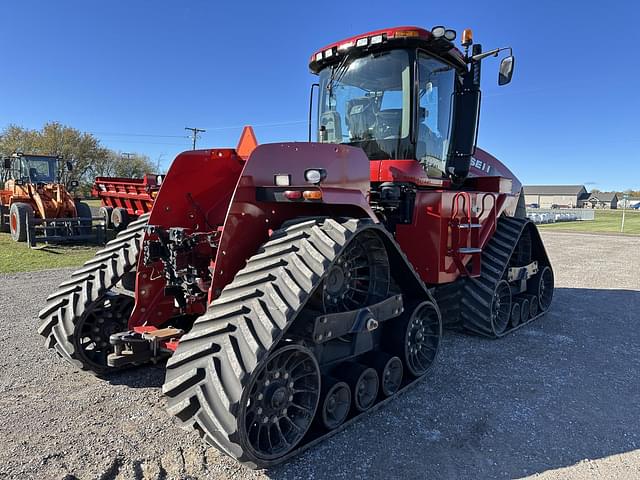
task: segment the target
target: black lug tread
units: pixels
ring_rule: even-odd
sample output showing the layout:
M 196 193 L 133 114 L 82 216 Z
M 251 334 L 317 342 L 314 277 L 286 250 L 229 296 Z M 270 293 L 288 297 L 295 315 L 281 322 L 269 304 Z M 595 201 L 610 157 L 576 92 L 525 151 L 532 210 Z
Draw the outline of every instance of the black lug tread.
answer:
M 493 300 L 493 293 L 499 281 L 505 278 L 509 261 L 521 236 L 527 227 L 535 229 L 529 220 L 512 217 L 502 217 L 498 220 L 496 231 L 483 250 L 481 257 L 481 275 L 476 278 L 467 278 L 463 284 L 460 305 L 459 319 L 463 330 L 473 334 L 495 338 L 506 334 L 528 323 L 541 316 L 543 312 L 523 323 L 508 328 L 499 335 L 496 335 L 491 322 L 491 307 Z M 546 253 L 542 253 L 544 258 L 540 258 L 541 263 L 550 267 Z
M 116 285 L 125 274 L 135 270 L 149 214 L 142 216 L 108 243 L 104 249 L 97 252 L 94 258 L 85 263 L 83 267 L 71 274 L 71 278 L 60 285 L 59 289 L 48 297 L 46 305 L 38 312 L 41 323 L 37 332 L 45 338 L 45 346 L 56 350 L 58 354 L 80 369 L 101 373 L 85 362 L 75 350 L 73 339 L 75 327 L 86 310 L 94 303 L 98 301 L 112 288 Z

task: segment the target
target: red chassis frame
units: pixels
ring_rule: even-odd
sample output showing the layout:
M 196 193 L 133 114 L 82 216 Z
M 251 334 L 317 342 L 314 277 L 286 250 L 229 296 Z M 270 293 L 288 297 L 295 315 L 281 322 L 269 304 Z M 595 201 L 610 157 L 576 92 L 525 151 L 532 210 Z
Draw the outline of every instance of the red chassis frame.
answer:
M 99 198 L 102 205 L 114 208 L 125 208 L 130 216 L 135 217 L 150 212 L 153 206 L 154 201 L 160 187 L 156 180 L 157 175 L 147 174 L 141 179 L 115 177 L 96 177 L 92 190 L 92 197 Z
M 207 236 L 208 241 L 199 247 L 200 254 L 207 258 L 211 277 L 206 301 L 212 302 L 274 230 L 288 220 L 298 217 L 323 215 L 334 216 L 369 217 L 374 223 L 379 221 L 368 203 L 372 183 L 384 181 L 411 182 L 422 188 L 418 189 L 412 223 L 397 226 L 396 239 L 423 281 L 428 284 L 448 283 L 463 275 L 474 275 L 480 272 L 465 270 L 474 253 L 456 254 L 461 247 L 481 249 L 494 232 L 497 218 L 504 212 L 514 214 L 521 186 L 510 171 L 494 157 L 478 149 L 472 165 L 472 173 L 462 190 L 452 190 L 447 180 L 429 178 L 415 160 L 370 161 L 362 150 L 348 146 L 316 143 L 282 143 L 261 145 L 245 160 L 232 149 L 216 149 L 184 152 L 175 159 L 162 184 L 148 223 L 162 229 L 179 227 L 189 234 L 199 233 Z M 160 326 L 178 314 L 202 314 L 207 307 L 204 301 L 190 303 L 180 309 L 164 291 L 166 283 L 160 261 L 146 265 L 141 256 L 137 271 L 135 307 L 129 321 L 129 328 Z M 283 190 L 321 191 L 322 200 L 288 200 L 282 196 Z M 320 185 L 311 185 L 304 180 L 304 171 L 309 168 L 325 169 L 327 175 Z M 282 188 L 275 185 L 275 175 L 289 175 L 290 185 Z M 474 236 L 459 226 L 478 222 L 482 227 Z M 148 231 L 144 240 L 152 240 L 155 234 Z

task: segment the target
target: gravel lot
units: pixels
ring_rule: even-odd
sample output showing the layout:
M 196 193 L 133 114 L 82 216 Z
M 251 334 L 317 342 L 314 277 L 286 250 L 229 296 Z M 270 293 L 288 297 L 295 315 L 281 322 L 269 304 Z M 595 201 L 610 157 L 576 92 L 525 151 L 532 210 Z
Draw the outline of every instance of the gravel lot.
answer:
M 69 274 L 63 270 L 0 276 L 0 402 L 0 479 L 188 478 L 211 479 L 272 478 L 276 479 L 311 478 L 516 478 L 530 476 L 546 478 L 640 478 L 640 238 L 545 232 L 544 238 L 556 271 L 557 291 L 551 311 L 546 317 L 499 342 L 447 333 L 438 365 L 418 386 L 386 407 L 283 466 L 264 471 L 250 471 L 201 444 L 195 433 L 183 431 L 166 415 L 160 389 L 164 374 L 159 366 L 120 374 L 108 382 L 75 371 L 43 346 L 36 332 L 36 314 L 47 294 Z

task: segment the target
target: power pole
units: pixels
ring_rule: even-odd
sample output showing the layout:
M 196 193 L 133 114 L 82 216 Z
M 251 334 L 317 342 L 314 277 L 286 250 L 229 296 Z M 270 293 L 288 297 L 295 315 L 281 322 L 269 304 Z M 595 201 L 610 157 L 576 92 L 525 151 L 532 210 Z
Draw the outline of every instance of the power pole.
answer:
M 207 131 L 206 130 L 193 127 L 185 127 L 185 130 L 190 130 L 192 133 L 193 146 L 193 150 L 197 149 L 196 148 L 196 142 L 199 133 L 203 133 Z
M 121 155 L 123 158 L 126 157 L 128 161 L 130 159 L 135 155 L 132 153 L 126 152 L 122 152 Z

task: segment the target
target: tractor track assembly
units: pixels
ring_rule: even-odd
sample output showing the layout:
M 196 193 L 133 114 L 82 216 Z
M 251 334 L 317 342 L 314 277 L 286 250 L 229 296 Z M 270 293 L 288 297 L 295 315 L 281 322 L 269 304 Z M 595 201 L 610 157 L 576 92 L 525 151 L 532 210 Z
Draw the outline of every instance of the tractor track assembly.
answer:
M 328 378 L 326 372 L 320 373 L 308 341 L 289 333 L 296 319 L 353 241 L 371 234 L 389 235 L 370 221 L 354 220 L 311 219 L 276 231 L 258 254 L 254 255 L 203 316 L 196 321 L 191 331 L 183 337 L 175 354 L 169 359 L 163 392 L 168 396 L 168 411 L 178 418 L 184 428 L 194 427 L 205 441 L 251 467 L 265 467 L 289 458 L 356 420 L 363 414 L 353 409 L 338 429 L 310 428 L 319 413 L 315 407 L 326 399 L 320 399 L 321 377 Z M 361 397 L 372 403 L 361 409 L 377 408 L 425 374 L 436 358 L 441 334 L 440 314 L 434 303 L 425 300 L 412 312 L 418 315 L 401 315 L 389 323 L 416 323 L 422 320 L 430 329 L 424 337 L 432 350 L 412 368 L 415 375 L 407 374 L 387 399 L 374 388 L 351 391 L 352 395 L 369 394 Z M 385 354 L 402 353 L 405 336 Z M 343 362 L 356 367 L 366 361 L 364 356 L 356 362 Z M 279 361 L 278 355 L 283 355 L 292 351 L 290 356 Z M 270 395 L 269 403 L 264 404 L 259 401 Z M 330 369 L 335 374 L 342 369 L 334 367 Z M 370 379 L 376 378 L 369 368 Z M 406 357 L 403 362 L 407 371 Z
M 106 373 L 108 369 L 97 361 L 107 354 L 106 349 L 110 334 L 127 328 L 127 322 L 133 303 L 133 291 L 129 295 L 122 292 L 130 289 L 131 285 L 125 285 L 121 288 L 117 288 L 127 274 L 134 272 L 138 261 L 142 240 L 149 215 L 144 215 L 130 225 L 128 229 L 121 232 L 80 269 L 72 273 L 70 279 L 60 284 L 57 291 L 48 297 L 46 305 L 38 314 L 42 322 L 37 332 L 46 338 L 45 345 L 49 348 L 54 348 L 59 355 L 81 369 L 98 374 Z

